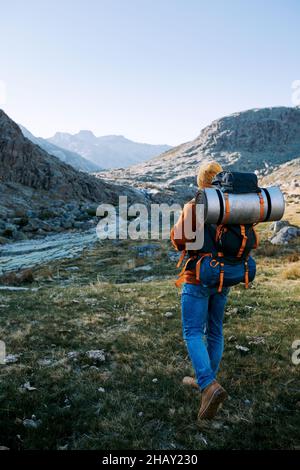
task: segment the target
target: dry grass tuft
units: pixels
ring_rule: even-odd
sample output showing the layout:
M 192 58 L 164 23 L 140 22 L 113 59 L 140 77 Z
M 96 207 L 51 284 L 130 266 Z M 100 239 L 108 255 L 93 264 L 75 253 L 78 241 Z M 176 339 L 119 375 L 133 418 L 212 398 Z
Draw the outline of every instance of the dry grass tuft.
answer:
M 282 277 L 285 279 L 295 280 L 300 279 L 300 262 L 295 262 L 293 265 L 286 268 L 282 271 Z

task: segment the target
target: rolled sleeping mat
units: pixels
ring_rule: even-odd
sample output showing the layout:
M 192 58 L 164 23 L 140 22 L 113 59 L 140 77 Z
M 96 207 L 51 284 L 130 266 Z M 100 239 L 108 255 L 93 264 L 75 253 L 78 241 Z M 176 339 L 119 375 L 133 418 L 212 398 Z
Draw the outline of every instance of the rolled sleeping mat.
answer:
M 262 188 L 260 193 L 251 193 L 241 194 L 225 193 L 218 189 L 212 188 L 208 188 L 204 189 L 201 195 L 201 202 L 204 203 L 204 214 L 206 223 L 223 224 L 227 223 L 232 224 L 245 224 L 266 221 L 276 221 L 281 219 L 284 213 L 285 207 L 285 203 L 283 195 L 279 187 L 273 186 L 274 187 Z

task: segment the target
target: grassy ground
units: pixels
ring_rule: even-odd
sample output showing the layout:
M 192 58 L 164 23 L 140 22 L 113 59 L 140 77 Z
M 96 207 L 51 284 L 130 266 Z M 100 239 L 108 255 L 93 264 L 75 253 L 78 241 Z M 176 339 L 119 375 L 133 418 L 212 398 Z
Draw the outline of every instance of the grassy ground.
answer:
M 232 289 L 225 316 L 225 351 L 219 379 L 231 396 L 214 421 L 198 424 L 196 420 L 200 399 L 199 391 L 184 388 L 181 384 L 182 377 L 193 372 L 181 337 L 180 296 L 174 285 L 175 263 L 168 258 L 170 247 L 166 244 L 151 256 L 142 257 L 132 248 L 139 243 L 100 243 L 94 250 L 87 251 L 77 260 L 61 262 L 34 270 L 36 291 L 12 292 L 0 291 L 0 338 L 6 342 L 7 354 L 19 355 L 18 362 L 0 366 L 0 445 L 15 449 L 233 449 L 297 448 L 300 444 L 300 366 L 292 365 L 292 342 L 300 337 L 299 298 L 299 247 L 295 243 L 280 249 L 264 241 L 257 252 L 258 272 L 255 283 L 246 291 L 242 285 Z M 88 358 L 86 351 L 104 350 L 105 360 Z M 237 349 L 238 345 L 249 348 L 244 353 Z M 28 390 L 28 382 L 37 390 Z M 144 266 L 150 266 L 144 270 L 133 270 Z

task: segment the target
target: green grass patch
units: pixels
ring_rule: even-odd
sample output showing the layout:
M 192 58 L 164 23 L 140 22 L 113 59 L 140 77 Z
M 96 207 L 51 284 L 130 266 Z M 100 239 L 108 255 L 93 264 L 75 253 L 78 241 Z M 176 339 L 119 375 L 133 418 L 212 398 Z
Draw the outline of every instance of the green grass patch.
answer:
M 292 365 L 292 341 L 300 338 L 299 297 L 299 281 L 282 276 L 283 271 L 297 260 L 297 244 L 277 250 L 270 256 L 262 250 L 257 256 L 258 272 L 256 282 L 246 291 L 242 285 L 233 288 L 230 294 L 224 322 L 225 348 L 219 379 L 230 396 L 215 420 L 199 424 L 196 420 L 201 394 L 181 386 L 182 377 L 193 372 L 181 335 L 180 296 L 173 282 L 176 276 L 175 263 L 169 257 L 170 245 L 159 243 L 159 250 L 150 256 L 141 257 L 134 247 L 143 243 L 101 243 L 78 259 L 57 262 L 34 270 L 36 291 L 0 291 L 0 338 L 6 342 L 7 354 L 19 355 L 17 363 L 0 366 L 0 444 L 13 449 L 283 449 L 293 449 L 299 446 L 300 399 L 299 366 Z M 104 350 L 105 361 L 88 358 L 87 351 Z M 37 428 L 24 426 L 24 419 L 32 419 Z M 243 354 L 237 349 L 238 344 L 250 350 Z M 24 385 L 29 382 L 36 390 L 28 391 Z M 150 265 L 151 269 L 141 270 L 135 268 Z M 173 316 L 166 318 L 165 312 L 172 312 Z

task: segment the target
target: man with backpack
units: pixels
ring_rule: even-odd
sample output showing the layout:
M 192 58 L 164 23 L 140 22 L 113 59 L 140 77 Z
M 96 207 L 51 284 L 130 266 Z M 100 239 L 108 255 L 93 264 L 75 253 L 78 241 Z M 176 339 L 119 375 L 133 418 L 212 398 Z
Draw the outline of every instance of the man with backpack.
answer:
M 181 299 L 183 336 L 196 376 L 196 380 L 191 377 L 185 377 L 182 383 L 192 386 L 201 390 L 202 394 L 201 406 L 198 414 L 198 419 L 210 419 L 215 416 L 219 407 L 227 399 L 227 393 L 216 379 L 224 348 L 223 327 L 223 321 L 224 311 L 230 286 L 244 281 L 247 288 L 249 280 L 253 280 L 255 273 L 255 261 L 249 255 L 251 249 L 257 247 L 257 239 L 253 224 L 243 225 L 210 224 L 204 223 L 204 243 L 201 249 L 196 251 L 187 251 L 188 258 L 176 284 L 179 288 L 182 284 L 182 294 Z M 197 180 L 200 191 L 196 198 L 186 204 L 179 219 L 171 231 L 171 240 L 175 249 L 182 252 L 181 262 L 186 254 L 186 245 L 193 241 L 186 238 L 184 225 L 191 219 L 194 232 L 196 227 L 196 203 L 203 202 L 203 190 L 213 187 L 212 182 L 216 179 L 216 175 L 222 175 L 222 168 L 218 163 L 213 161 L 201 166 Z M 228 194 L 225 194 L 225 202 L 221 219 L 226 221 L 229 214 Z

